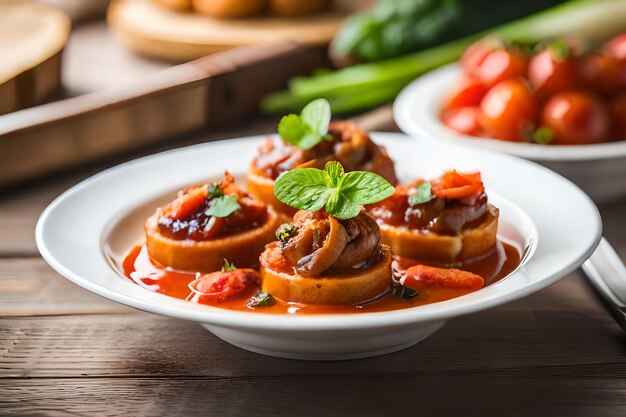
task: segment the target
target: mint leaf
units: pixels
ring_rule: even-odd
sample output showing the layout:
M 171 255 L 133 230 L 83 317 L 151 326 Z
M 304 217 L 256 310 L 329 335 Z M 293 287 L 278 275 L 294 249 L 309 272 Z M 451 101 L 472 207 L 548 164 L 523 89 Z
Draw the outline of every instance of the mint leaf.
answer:
M 274 193 L 278 200 L 296 208 L 315 212 L 325 206 L 327 213 L 332 216 L 341 219 L 349 219 L 357 216 L 361 210 L 363 205 L 383 200 L 395 192 L 395 188 L 379 175 L 368 172 L 356 171 L 345 174 L 343 168 L 340 163 L 333 161 L 327 163 L 324 170 L 313 168 L 299 168 L 285 173 L 278 178 L 275 184 Z
M 305 106 L 300 115 L 290 114 L 282 118 L 278 126 L 278 133 L 284 141 L 305 150 L 312 148 L 316 145 L 323 139 L 333 139 L 327 135 L 331 116 L 330 106 L 327 100 L 323 99 L 316 99 Z
M 205 211 L 205 215 L 223 218 L 231 214 L 235 211 L 241 209 L 241 207 L 238 203 L 234 195 L 224 195 L 219 197 L 212 199 L 211 202 L 211 206 Z
M 280 121 L 278 127 L 278 132 L 282 139 L 289 143 L 297 146 L 310 131 L 310 127 L 296 114 L 288 114 L 290 115 L 283 116 Z
M 302 109 L 300 116 L 303 122 L 310 126 L 311 130 L 313 132 L 321 137 L 325 136 L 328 132 L 328 128 L 331 120 L 331 111 L 329 102 L 325 99 L 321 98 L 312 101 Z
M 299 168 L 287 172 L 281 175 L 276 181 L 274 189 L 275 196 L 282 202 L 296 208 L 311 211 L 316 211 L 322 208 L 325 203 L 330 189 L 326 186 L 330 180 L 326 172 L 315 168 Z
M 222 271 L 225 272 L 232 271 L 237 269 L 235 265 L 234 264 L 229 262 L 228 260 L 224 258 L 223 261 Z
M 370 172 L 356 171 L 347 173 L 343 177 L 341 187 L 341 192 L 347 199 L 356 204 L 362 205 L 371 204 L 382 200 L 390 196 L 395 192 L 395 188 L 381 176 Z
M 410 206 L 414 206 L 425 203 L 431 201 L 434 197 L 432 191 L 430 182 L 425 181 L 412 190 L 409 196 L 409 200 L 408 201 Z
M 338 162 L 334 161 L 329 161 L 325 166 L 324 170 L 328 175 L 332 184 L 337 186 L 340 179 L 344 174 L 344 169 L 342 165 Z
M 356 217 L 360 212 L 362 208 L 362 205 L 352 202 L 342 194 L 339 190 L 335 190 L 329 197 L 326 206 L 327 213 L 339 219 L 348 219 Z

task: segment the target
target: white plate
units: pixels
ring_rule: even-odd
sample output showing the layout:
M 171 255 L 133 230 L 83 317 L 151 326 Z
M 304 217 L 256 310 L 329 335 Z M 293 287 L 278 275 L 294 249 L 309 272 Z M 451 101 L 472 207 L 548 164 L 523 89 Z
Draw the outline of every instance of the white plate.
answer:
M 131 282 L 120 274 L 116 266 L 133 243 L 141 241 L 143 220 L 160 204 L 172 198 L 176 190 L 188 184 L 220 177 L 226 168 L 241 177 L 261 141 L 261 137 L 215 142 L 167 152 L 129 162 L 103 172 L 73 187 L 53 202 L 42 214 L 37 226 L 36 239 L 41 254 L 55 270 L 77 284 L 101 296 L 149 312 L 199 322 L 219 337 L 239 347 L 268 355 L 304 359 L 345 359 L 379 355 L 407 347 L 429 336 L 451 318 L 492 307 L 530 294 L 553 283 L 580 265 L 597 245 L 601 232 L 601 222 L 597 209 L 587 196 L 567 180 L 535 164 L 508 156 L 428 143 L 418 146 L 405 135 L 376 133 L 374 139 L 387 147 L 394 160 L 401 180 L 436 176 L 446 169 L 481 169 L 491 201 L 502 210 L 499 235 L 517 244 L 524 252 L 524 262 L 515 272 L 495 284 L 468 295 L 447 301 L 409 309 L 379 313 L 305 316 L 234 312 L 196 304 L 154 293 Z
M 481 138 L 460 134 L 448 128 L 440 121 L 439 114 L 444 99 L 461 77 L 461 68 L 455 63 L 431 72 L 410 83 L 400 94 L 394 103 L 394 118 L 399 127 L 406 133 L 420 139 L 483 149 L 494 150 L 535 161 L 557 172 L 575 182 L 596 201 L 605 201 L 615 199 L 626 195 L 626 140 L 593 145 L 575 146 L 549 146 L 527 143 L 510 142 L 485 138 Z

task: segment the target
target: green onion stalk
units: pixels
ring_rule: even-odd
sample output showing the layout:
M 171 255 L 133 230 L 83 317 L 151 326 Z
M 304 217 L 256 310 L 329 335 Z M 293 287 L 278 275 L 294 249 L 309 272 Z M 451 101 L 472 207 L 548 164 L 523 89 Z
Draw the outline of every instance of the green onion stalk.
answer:
M 400 57 L 372 63 L 361 64 L 346 68 L 307 77 L 296 77 L 291 80 L 287 90 L 270 94 L 261 101 L 261 110 L 265 113 L 283 113 L 291 111 L 298 111 L 311 100 L 322 97 L 328 100 L 334 113 L 349 113 L 372 108 L 391 101 L 409 82 L 427 72 L 457 60 L 471 43 L 482 37 L 489 35 L 513 42 L 534 44 L 557 38 L 568 38 L 582 44 L 595 45 L 626 30 L 626 0 L 571 0 L 564 3 L 515 21 L 498 26 L 493 29 Z

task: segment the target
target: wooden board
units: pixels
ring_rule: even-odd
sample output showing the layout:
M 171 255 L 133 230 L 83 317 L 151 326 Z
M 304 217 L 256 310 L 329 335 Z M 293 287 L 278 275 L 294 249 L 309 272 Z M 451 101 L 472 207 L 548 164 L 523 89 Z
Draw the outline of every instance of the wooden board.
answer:
M 178 61 L 190 60 L 212 53 L 236 47 L 253 45 L 280 40 L 290 40 L 307 45 L 325 45 L 330 41 L 344 20 L 351 12 L 369 2 L 349 0 L 337 1 L 331 10 L 315 15 L 296 18 L 274 17 L 269 16 L 243 19 L 216 19 L 191 12 L 175 12 L 161 7 L 150 0 L 114 0 L 108 11 L 108 21 L 115 33 L 126 46 L 135 51 L 149 56 Z
M 70 19 L 62 13 L 51 7 L 14 0 L 1 0 L 0 5 L 0 92 L 0 115 L 40 103 L 46 99 L 60 87 L 61 54 L 69 36 L 70 26 Z
M 236 122 L 256 112 L 260 98 L 270 92 L 284 87 L 289 78 L 306 73 L 322 65 L 323 61 L 319 51 L 303 48 L 291 42 L 278 43 L 234 49 L 155 72 L 132 84 L 115 90 L 96 92 L 31 108 L 0 117 L 0 188 L 11 186 L 23 181 L 134 150 L 153 146 L 170 138 Z

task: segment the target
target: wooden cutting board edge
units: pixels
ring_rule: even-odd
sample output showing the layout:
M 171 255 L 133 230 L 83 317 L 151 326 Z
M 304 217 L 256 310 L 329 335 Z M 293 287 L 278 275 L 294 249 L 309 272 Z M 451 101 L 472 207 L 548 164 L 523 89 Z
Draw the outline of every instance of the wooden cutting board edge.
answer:
M 53 18 L 57 19 L 60 31 L 58 45 L 44 58 L 35 65 L 25 68 L 6 81 L 0 83 L 0 115 L 29 107 L 41 103 L 61 87 L 61 72 L 62 54 L 69 37 L 71 26 L 71 21 L 65 14 L 55 8 L 38 4 L 27 4 L 18 6 L 32 8 L 39 13 L 46 13 Z M 13 3 L 19 4 L 19 2 L 8 1 L 5 5 Z
M 127 8 L 134 2 L 143 0 L 113 0 L 109 7 L 107 14 L 107 21 L 116 37 L 127 47 L 135 52 L 149 57 L 179 62 L 195 59 L 202 56 L 238 47 L 259 45 L 258 41 L 253 38 L 244 41 L 241 37 L 226 42 L 223 37 L 218 41 L 201 41 L 189 38 L 185 39 L 183 32 L 172 38 L 153 31 L 147 31 L 140 24 L 129 23 L 127 18 L 122 17 Z M 311 46 L 323 46 L 329 43 L 336 30 L 329 31 L 327 23 L 311 23 L 313 34 L 306 37 L 299 35 L 292 39 L 282 38 L 273 41 L 292 41 Z M 175 13 L 177 17 L 189 15 L 189 19 L 200 19 L 205 17 L 199 16 L 194 16 L 190 13 L 165 11 L 165 13 Z M 338 11 L 336 19 L 336 27 L 338 28 L 346 16 L 340 16 Z M 297 19 L 285 19 L 293 26 Z M 236 21 L 236 24 L 241 24 L 247 20 Z M 250 19 L 253 28 L 255 19 Z M 304 25 L 307 18 L 301 18 Z M 268 30 L 264 29 L 262 33 L 266 34 Z M 362 2 L 355 2 L 354 7 Z M 280 17 L 275 19 L 280 22 Z M 169 27 L 170 31 L 175 28 Z

